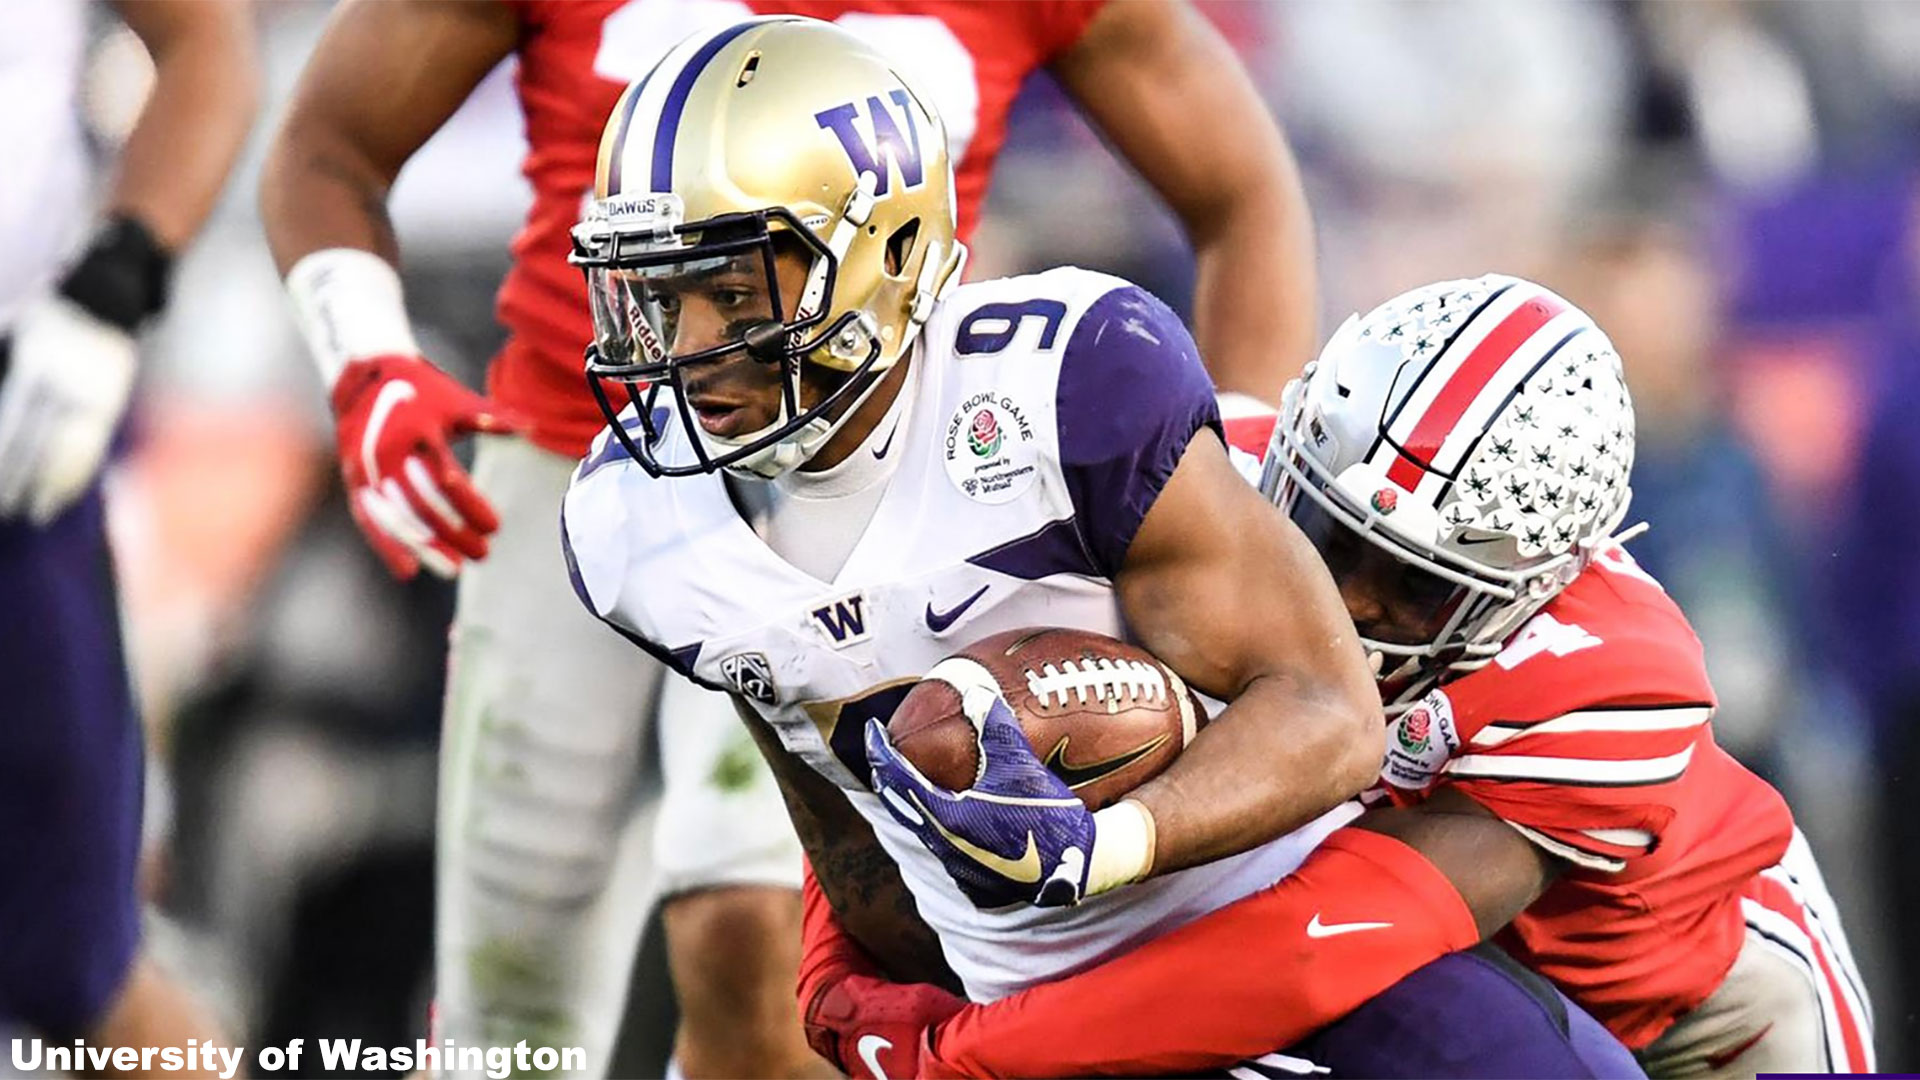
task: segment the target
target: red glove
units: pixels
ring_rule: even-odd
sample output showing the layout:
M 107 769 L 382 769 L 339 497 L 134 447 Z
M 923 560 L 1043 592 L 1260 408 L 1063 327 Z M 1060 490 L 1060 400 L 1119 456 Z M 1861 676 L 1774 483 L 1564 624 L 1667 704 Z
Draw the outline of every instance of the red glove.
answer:
M 803 1016 L 810 1047 L 855 1079 L 893 1080 L 934 1075 L 932 1062 L 925 1053 L 929 1029 L 963 1009 L 967 1002 L 940 988 L 927 984 L 900 985 L 869 974 L 848 974 L 819 990 L 807 1005 Z
M 501 434 L 519 431 L 523 423 L 503 409 L 471 391 L 417 355 L 388 354 L 357 359 L 344 366 L 330 397 L 337 420 L 338 453 L 354 520 L 397 578 L 410 580 L 421 566 L 442 577 L 453 577 L 463 559 L 483 559 L 488 551 L 487 536 L 498 528 L 499 518 L 454 458 L 449 445 L 451 438 L 480 432 Z
M 799 975 L 799 1001 L 807 1038 L 812 1050 L 853 1077 L 892 1080 L 928 1075 L 920 1065 L 926 1030 L 965 1007 L 966 1001 L 930 984 L 903 985 L 884 980 L 874 962 L 838 922 L 809 864 L 803 866 L 803 952 Z

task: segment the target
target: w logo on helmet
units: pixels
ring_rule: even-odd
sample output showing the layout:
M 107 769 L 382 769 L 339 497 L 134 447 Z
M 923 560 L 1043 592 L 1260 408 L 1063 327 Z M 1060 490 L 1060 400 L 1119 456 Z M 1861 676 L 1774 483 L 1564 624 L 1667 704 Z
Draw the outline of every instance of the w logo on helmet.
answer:
M 875 197 L 885 197 L 889 194 L 891 169 L 885 167 L 889 162 L 898 170 L 903 189 L 918 188 L 924 181 L 924 165 L 910 96 L 904 89 L 895 89 L 888 96 L 904 118 L 905 134 L 886 103 L 876 95 L 865 98 L 865 106 L 873 136 L 873 144 L 869 143 L 856 122 L 862 111 L 858 102 L 842 104 L 815 114 L 819 126 L 834 133 L 851 161 L 855 173 L 872 172 L 876 178 Z

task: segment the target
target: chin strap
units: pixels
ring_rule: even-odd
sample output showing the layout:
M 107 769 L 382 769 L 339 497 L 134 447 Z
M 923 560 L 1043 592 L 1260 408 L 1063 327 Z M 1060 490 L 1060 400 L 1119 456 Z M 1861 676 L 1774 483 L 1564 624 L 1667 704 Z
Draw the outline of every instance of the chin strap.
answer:
M 845 421 L 855 415 L 883 381 L 886 370 L 869 370 L 867 385 L 860 389 L 836 418 L 817 416 L 785 438 L 762 451 L 727 466 L 726 470 L 735 474 L 770 480 L 789 472 L 810 460 Z M 743 442 L 762 437 L 764 433 L 788 422 L 783 404 L 782 416 L 771 425 L 743 438 Z

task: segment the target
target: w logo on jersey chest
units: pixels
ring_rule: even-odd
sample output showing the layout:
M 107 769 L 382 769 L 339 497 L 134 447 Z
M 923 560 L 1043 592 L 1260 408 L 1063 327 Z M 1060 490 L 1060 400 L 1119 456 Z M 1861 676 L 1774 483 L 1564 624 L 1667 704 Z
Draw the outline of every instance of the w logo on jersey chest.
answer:
M 863 594 L 855 594 L 814 609 L 810 613 L 811 619 L 836 649 L 868 639 L 868 632 L 865 618 Z
M 863 104 L 874 139 L 869 143 L 858 122 L 862 113 L 861 102 L 849 102 L 815 114 L 819 127 L 834 132 L 856 172 L 872 172 L 876 178 L 875 197 L 886 197 L 890 190 L 890 173 L 897 168 L 903 189 L 918 188 L 924 181 L 924 168 L 917 128 L 907 91 L 894 89 L 888 97 L 898 109 L 899 120 L 881 97 L 868 96 Z

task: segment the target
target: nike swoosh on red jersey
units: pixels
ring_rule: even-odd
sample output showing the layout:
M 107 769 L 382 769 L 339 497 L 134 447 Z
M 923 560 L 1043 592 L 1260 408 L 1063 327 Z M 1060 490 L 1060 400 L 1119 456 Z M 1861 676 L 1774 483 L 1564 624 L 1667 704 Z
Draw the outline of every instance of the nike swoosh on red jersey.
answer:
M 1394 924 L 1390 922 L 1355 922 L 1328 924 L 1322 922 L 1320 915 L 1317 911 L 1306 926 L 1306 933 L 1309 938 L 1317 939 L 1364 931 L 1389 928 Z

